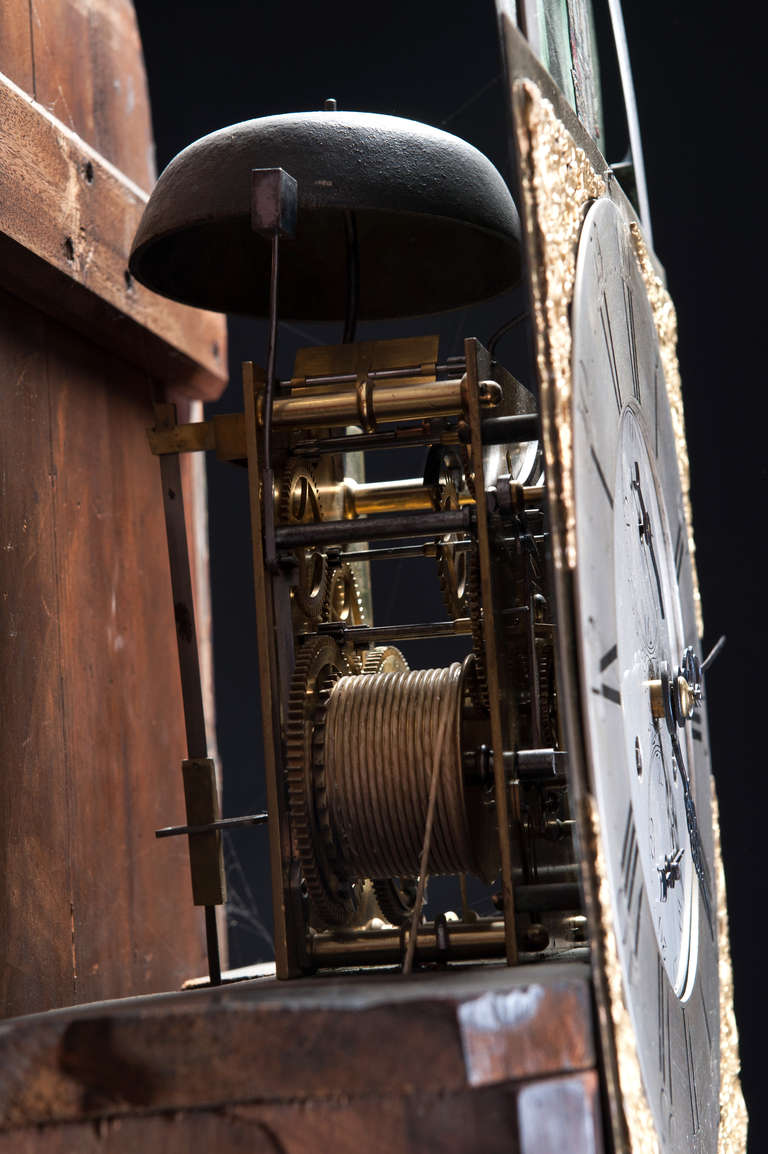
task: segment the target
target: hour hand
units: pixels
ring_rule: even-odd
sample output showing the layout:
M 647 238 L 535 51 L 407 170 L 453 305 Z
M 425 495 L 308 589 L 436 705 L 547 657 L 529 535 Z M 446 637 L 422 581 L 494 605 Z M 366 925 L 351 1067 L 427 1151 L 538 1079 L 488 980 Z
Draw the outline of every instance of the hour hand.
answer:
M 714 933 L 711 875 L 701 840 L 689 775 L 677 733 L 693 715 L 701 697 L 700 668 L 693 649 L 689 647 L 684 653 L 682 666 L 677 675 L 673 678 L 666 662 L 660 662 L 659 677 L 649 683 L 652 714 L 658 722 L 665 721 L 671 739 L 674 765 L 682 781 L 686 819 L 691 849 L 691 858 L 699 881 L 711 934 Z M 688 681 L 689 676 L 693 684 Z
M 665 854 L 662 866 L 656 867 L 660 877 L 660 901 L 666 902 L 669 890 L 674 888 L 680 877 L 680 866 L 684 853 L 684 848 L 676 849 L 672 854 Z
M 665 616 L 661 580 L 654 545 L 654 540 L 650 518 L 645 504 L 641 485 L 639 463 L 635 461 L 635 476 L 632 482 L 632 486 L 636 491 L 640 507 L 640 515 L 639 530 L 642 538 L 648 548 L 655 579 L 660 612 L 663 620 Z

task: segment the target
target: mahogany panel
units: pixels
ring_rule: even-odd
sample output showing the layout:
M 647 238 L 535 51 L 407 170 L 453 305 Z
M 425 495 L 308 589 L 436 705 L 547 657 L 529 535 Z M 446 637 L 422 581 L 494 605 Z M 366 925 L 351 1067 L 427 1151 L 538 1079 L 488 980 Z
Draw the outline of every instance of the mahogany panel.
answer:
M 240 1118 L 237 1114 L 196 1112 L 191 1111 L 183 1114 L 140 1116 L 110 1120 L 106 1119 L 97 1126 L 91 1124 L 55 1126 L 0 1133 L 0 1154 L 135 1154 L 139 1151 L 155 1154 L 187 1154 L 194 1150 L 215 1152 L 219 1154 L 285 1154 L 266 1127 L 253 1118 Z
M 595 1154 L 602 1149 L 588 966 L 556 965 L 513 968 L 486 966 L 403 977 L 383 975 L 307 979 L 288 984 L 265 980 L 149 998 L 138 998 L 11 1021 L 0 1034 L 0 1154 L 60 1154 L 64 1149 L 119 1154 L 134 1149 L 181 1151 L 186 1143 L 222 1153 L 265 1148 L 283 1154 L 359 1154 L 477 1154 Z M 507 1059 L 484 1067 L 479 1083 L 477 1057 L 467 1045 L 467 1031 L 485 1030 L 497 1058 L 506 1049 Z M 537 1045 L 544 1031 L 567 1040 Z
M 205 970 L 201 916 L 191 905 L 186 847 L 181 840 L 156 842 L 153 829 L 185 818 L 179 761 L 186 755 L 158 463 L 148 450 L 144 429 L 153 423 L 151 392 L 215 398 L 227 377 L 225 319 L 172 304 L 138 287 L 126 273 L 128 250 L 153 177 L 151 132 L 141 50 L 131 0 L 7 0 L 0 16 L 0 122 L 0 286 L 14 296 L 0 296 L 0 485 L 0 699 L 2 703 L 0 809 L 0 967 L 0 1014 L 21 1014 L 80 1001 L 175 987 Z M 200 551 L 195 573 L 203 601 L 208 571 Z M 200 480 L 190 478 L 191 504 L 199 504 Z M 195 523 L 191 551 L 205 544 Z
M 146 191 L 151 190 L 155 177 L 149 99 L 137 23 L 132 0 L 31 0 L 36 98 L 58 118 Z
M 122 356 L 166 382 L 202 399 L 215 399 L 223 389 L 226 377 L 226 329 L 223 317 L 167 301 L 134 282 L 126 270 L 130 246 L 146 201 L 146 193 L 37 103 L 0 77 L 0 262 L 0 284 L 108 347 L 119 350 Z
M 149 1112 L 226 1107 L 231 1102 L 274 1103 L 329 1100 L 343 1095 L 346 1100 L 448 1094 L 588 1070 L 595 1066 L 589 972 L 585 965 L 518 966 L 514 968 L 484 966 L 402 979 L 398 976 L 316 978 L 288 983 L 265 980 L 80 1008 L 9 1022 L 0 1033 L 0 1129 L 130 1114 L 137 1109 Z M 468 1041 L 482 1028 L 496 1060 L 479 1068 L 476 1049 Z
M 191 904 L 186 845 L 180 840 L 156 842 L 154 828 L 183 819 L 184 805 L 179 764 L 185 753 L 173 616 L 157 462 L 147 448 L 145 428 L 153 423 L 149 383 L 123 362 L 9 297 L 0 296 L 0 363 L 2 367 L 2 510 L 0 514 L 0 698 L 3 702 L 0 751 L 5 768 L 0 807 L 4 867 L 0 881 L 0 940 L 4 941 L 0 1011 L 7 1015 L 136 992 L 174 988 L 205 969 L 201 920 Z
M 224 1154 L 395 1154 L 519 1154 L 515 1136 L 514 1093 L 508 1086 L 489 1090 L 443 1095 L 415 1093 L 407 1097 L 374 1096 L 363 1102 L 346 1100 L 341 1092 L 336 1100 L 271 1106 L 233 1106 L 214 1112 L 204 1110 L 106 1120 L 94 1125 L 45 1126 L 39 1129 L 0 1134 L 0 1154 L 133 1154 L 137 1150 L 184 1154 L 193 1148 Z
M 203 973 L 204 961 L 199 915 L 190 905 L 187 853 L 183 839 L 160 843 L 153 837 L 155 828 L 183 817 L 184 807 L 179 766 L 185 752 L 172 607 L 156 459 L 148 451 L 144 429 L 153 422 L 149 381 L 137 382 L 135 370 L 72 333 L 50 323 L 48 337 L 53 449 L 58 479 L 56 498 L 57 560 L 62 591 L 62 677 L 73 794 L 72 864 L 79 1002 L 179 986 L 195 965 Z
M 4 0 L 0 5 L 0 72 L 32 96 L 34 89 L 34 75 L 32 53 L 30 12 L 29 0 Z
M 4 400 L 0 425 L 0 704 L 0 762 L 3 782 L 0 792 L 0 962 L 0 1014 L 74 1000 L 72 895 L 69 862 L 70 828 L 70 767 L 67 759 L 60 664 L 61 642 L 54 506 L 55 468 L 52 456 L 43 318 L 0 292 L 0 394 Z

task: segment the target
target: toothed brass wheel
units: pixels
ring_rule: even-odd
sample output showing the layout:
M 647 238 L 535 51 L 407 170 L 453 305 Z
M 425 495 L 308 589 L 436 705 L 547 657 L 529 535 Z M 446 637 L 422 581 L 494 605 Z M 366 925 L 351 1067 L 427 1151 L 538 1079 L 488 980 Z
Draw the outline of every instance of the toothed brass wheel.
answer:
M 362 667 L 362 674 L 409 672 L 409 666 L 403 654 L 396 646 L 379 646 L 369 650 L 365 655 Z
M 328 638 L 311 639 L 299 649 L 290 689 L 286 722 L 286 761 L 291 829 L 295 847 L 300 861 L 312 910 L 311 923 L 316 928 L 343 926 L 354 918 L 360 899 L 360 886 L 336 868 L 337 849 L 331 837 L 323 772 L 323 750 L 326 702 L 334 684 L 346 671 L 346 663 L 335 642 Z
M 466 548 L 458 547 L 459 535 L 453 533 L 442 536 L 437 542 L 437 567 L 439 583 L 445 604 L 452 619 L 467 616 L 468 569 Z M 455 511 L 461 507 L 457 491 L 452 481 L 448 481 L 443 487 L 440 499 L 440 511 Z
M 281 523 L 313 522 L 322 520 L 317 486 L 313 471 L 306 462 L 293 459 L 286 465 L 279 491 L 278 514 Z M 321 617 L 328 597 L 329 581 L 327 558 L 322 552 L 310 549 L 296 549 L 295 553 L 298 573 L 296 582 L 291 589 L 293 601 L 301 615 L 315 621 Z
M 489 707 L 489 697 L 485 658 L 485 648 L 483 634 L 482 599 L 480 584 L 480 570 L 479 551 L 477 545 L 473 544 L 469 552 L 468 569 L 467 607 L 470 620 L 473 651 L 475 659 L 475 674 L 472 684 L 472 695 L 477 707 L 487 711 Z
M 391 878 L 373 880 L 373 887 L 377 902 L 382 915 L 390 924 L 397 926 L 409 923 L 412 918 L 415 906 L 418 882 L 418 878 Z
M 343 561 L 333 571 L 330 578 L 326 606 L 326 616 L 328 621 L 337 621 L 354 627 L 365 623 L 365 615 L 357 579 L 351 566 Z
M 331 571 L 324 615 L 324 619 L 331 622 L 339 622 L 346 626 L 358 626 L 366 623 L 366 616 L 356 576 L 352 567 L 343 561 Z M 349 667 L 349 672 L 358 673 L 362 671 L 363 658 L 359 649 L 356 650 L 353 644 L 349 643 L 344 647 L 344 656 Z

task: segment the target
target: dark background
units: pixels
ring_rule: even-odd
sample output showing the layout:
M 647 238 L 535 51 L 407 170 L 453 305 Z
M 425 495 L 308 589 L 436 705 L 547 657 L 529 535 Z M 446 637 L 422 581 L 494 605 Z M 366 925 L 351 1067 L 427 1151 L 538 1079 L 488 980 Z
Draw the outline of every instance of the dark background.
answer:
M 720 799 L 723 849 L 728 880 L 737 1010 L 742 1039 L 743 1081 L 752 1120 L 750 1150 L 768 1149 L 768 1134 L 758 1100 L 766 1019 L 762 979 L 762 926 L 768 883 L 759 853 L 766 790 L 761 719 L 765 541 L 761 339 L 764 242 L 755 172 L 762 135 L 758 122 L 763 99 L 756 43 L 711 3 L 634 0 L 624 11 L 644 140 L 655 250 L 664 264 L 678 316 L 699 574 L 705 615 L 705 650 L 724 632 L 729 642 L 708 678 L 712 754 Z M 316 109 L 331 95 L 346 109 L 394 113 L 444 127 L 477 145 L 509 176 L 495 17 L 491 0 L 473 3 L 397 0 L 384 5 L 318 4 L 172 3 L 168 0 L 136 0 L 152 99 L 158 171 L 187 143 L 226 124 L 272 113 Z M 263 805 L 247 493 L 239 470 L 210 461 L 209 484 L 218 735 L 225 778 L 226 813 L 251 812 Z M 231 965 L 271 957 L 266 833 L 255 831 L 231 837 L 227 848 L 232 907 Z M 522 306 L 520 296 L 438 320 L 442 356 L 459 352 L 463 336 L 483 337 Z M 434 600 L 436 589 L 415 587 L 405 563 L 393 572 L 376 605 L 377 619 L 418 620 Z M 230 324 L 230 385 L 215 410 L 241 409 L 239 366 L 242 359 L 265 360 L 265 326 L 235 317 Z M 296 346 L 341 339 L 337 326 L 282 326 L 280 371 L 289 375 Z M 530 355 L 522 332 L 499 345 L 500 356 L 522 380 L 531 382 Z M 436 331 L 436 324 L 422 321 L 410 325 L 360 326 L 358 338 Z M 608 108 L 606 157 L 613 162 L 623 153 L 622 125 Z M 443 662 L 448 654 L 411 647 L 411 663 Z

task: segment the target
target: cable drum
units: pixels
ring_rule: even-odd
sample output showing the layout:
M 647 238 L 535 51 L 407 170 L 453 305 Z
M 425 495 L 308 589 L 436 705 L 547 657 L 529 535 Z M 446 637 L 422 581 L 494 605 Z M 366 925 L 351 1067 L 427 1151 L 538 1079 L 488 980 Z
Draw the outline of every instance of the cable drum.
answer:
M 375 878 L 406 877 L 418 874 L 427 813 L 431 773 L 442 713 L 447 709 L 435 819 L 432 833 L 428 870 L 429 874 L 481 873 L 472 843 L 464 793 L 461 734 L 467 662 L 440 669 L 341 677 L 333 687 L 327 702 L 323 757 L 329 821 L 339 853 L 352 876 Z

